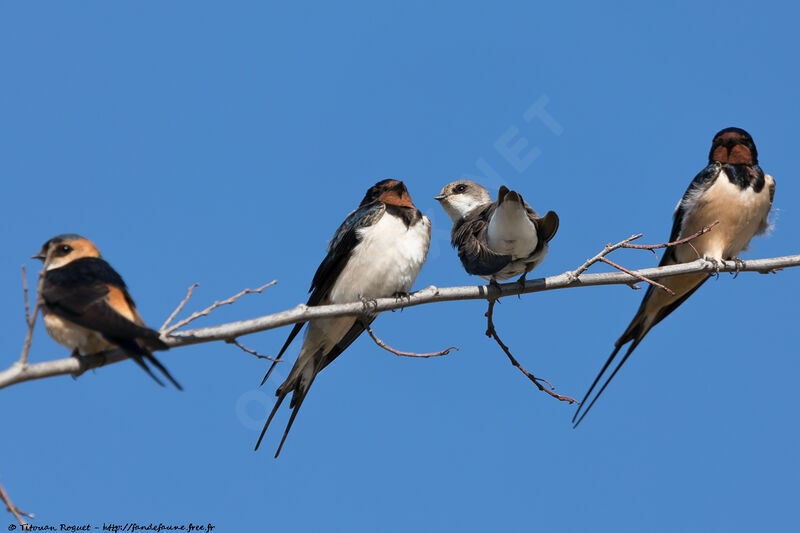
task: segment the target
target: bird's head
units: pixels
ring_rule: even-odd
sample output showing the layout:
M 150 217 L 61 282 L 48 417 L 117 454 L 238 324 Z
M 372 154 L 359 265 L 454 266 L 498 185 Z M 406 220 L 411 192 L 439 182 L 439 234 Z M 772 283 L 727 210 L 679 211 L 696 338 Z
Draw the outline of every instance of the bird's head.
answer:
M 32 256 L 33 259 L 38 259 L 45 263 L 45 268 L 48 270 L 59 268 L 75 260 L 87 257 L 100 257 L 100 252 L 92 242 L 82 236 L 75 234 L 61 234 L 45 242 L 38 253 Z
M 717 133 L 714 137 L 709 155 L 709 162 L 716 162 L 724 164 L 729 164 L 758 165 L 758 159 L 756 147 L 752 138 L 745 130 L 734 127 L 730 127 L 724 129 Z
M 435 196 L 434 199 L 438 200 L 446 212 L 453 222 L 457 222 L 475 208 L 492 202 L 491 197 L 487 189 L 477 183 L 467 180 L 458 180 L 450 183 L 443 187 L 439 195 Z
M 415 207 L 412 201 L 407 189 L 402 181 L 391 179 L 385 179 L 370 187 L 360 205 L 363 206 L 376 201 L 380 201 L 386 204 L 404 207 Z

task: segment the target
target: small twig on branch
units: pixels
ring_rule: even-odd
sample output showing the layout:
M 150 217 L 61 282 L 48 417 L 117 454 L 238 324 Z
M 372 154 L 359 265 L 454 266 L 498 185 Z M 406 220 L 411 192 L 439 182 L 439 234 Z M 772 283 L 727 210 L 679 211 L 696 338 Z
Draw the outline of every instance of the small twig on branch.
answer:
M 29 513 L 25 513 L 13 504 L 1 483 L 0 485 L 0 499 L 5 503 L 7 510 L 13 514 L 20 525 L 24 528 L 28 526 L 28 524 L 22 516 L 33 519 L 34 515 Z M 13 530 L 15 526 L 9 526 L 9 531 Z
M 225 341 L 225 342 L 236 346 L 245 352 L 254 356 L 260 359 L 264 359 L 275 362 L 282 362 L 283 359 L 276 358 L 260 354 L 254 350 L 250 349 L 238 342 L 236 338 L 232 338 Z
M 669 293 L 670 294 L 675 295 L 674 291 L 663 285 L 659 283 L 629 270 L 621 266 L 616 263 L 609 260 L 605 257 L 600 257 L 599 260 L 603 262 L 644 282 L 648 283 Z
M 631 271 L 624 269 L 618 265 L 603 259 L 606 255 L 620 248 L 643 249 L 651 251 L 657 257 L 658 257 L 654 250 L 682 244 L 689 244 L 700 259 L 700 255 L 690 241 L 709 231 L 720 222 L 717 220 L 701 229 L 692 235 L 676 241 L 652 245 L 643 245 L 631 244 L 631 241 L 641 238 L 642 234 L 637 234 L 615 244 L 608 243 L 601 252 L 589 259 L 577 269 L 565 274 L 574 281 L 584 272 L 594 264 L 600 261 L 605 262 L 629 274 L 633 275 Z M 650 280 L 640 280 L 648 282 L 652 284 Z
M 159 329 L 159 331 L 164 331 L 168 326 L 176 317 L 182 310 L 186 304 L 192 296 L 194 289 L 199 286 L 199 283 L 195 283 L 189 287 L 187 293 L 185 297 L 176 308 L 169 316 L 164 323 Z
M 47 265 L 52 255 L 52 247 L 50 247 L 44 260 L 42 269 L 39 274 L 37 285 L 36 302 L 33 309 L 33 313 L 29 312 L 30 307 L 29 305 L 28 290 L 26 276 L 27 275 L 25 265 L 22 266 L 23 286 L 23 291 L 25 299 L 25 314 L 28 327 L 19 361 L 19 363 L 23 368 L 27 365 L 36 319 L 41 306 L 42 300 L 41 295 L 45 272 L 45 265 Z
M 380 347 L 398 356 L 426 358 L 447 355 L 452 350 L 460 351 L 458 347 L 452 346 L 441 351 L 426 353 L 416 353 L 397 350 L 389 346 L 379 338 L 375 334 L 370 326 L 366 324 L 366 330 L 375 343 Z
M 215 302 L 215 303 L 203 310 L 195 312 L 187 318 L 178 322 L 161 333 L 164 335 L 168 335 L 174 331 L 190 323 L 198 318 L 209 315 L 214 310 L 224 305 L 228 305 L 233 303 L 241 297 L 247 294 L 256 293 L 260 293 L 266 288 L 276 284 L 277 280 L 272 281 L 256 289 L 246 289 L 225 300 Z M 191 296 L 191 288 L 189 296 Z
M 27 278 L 27 274 L 25 265 L 22 265 L 22 283 L 23 287 L 24 307 L 25 319 L 26 325 L 30 326 L 30 307 L 28 289 Z
M 537 378 L 525 369 L 515 358 L 511 353 L 509 348 L 502 342 L 497 333 L 493 321 L 493 316 L 494 306 L 497 300 L 495 299 L 490 299 L 488 309 L 485 315 L 487 318 L 487 325 L 486 336 L 493 338 L 505 353 L 513 366 L 517 367 L 526 377 L 536 385 L 539 390 L 544 392 L 561 401 L 565 401 L 570 404 L 579 402 L 573 398 L 554 392 L 554 388 L 550 382 L 542 378 Z M 550 388 L 543 386 L 540 382 L 546 383 Z
M 566 273 L 571 279 L 575 280 L 584 272 L 603 257 L 613 251 L 622 247 L 632 241 L 642 237 L 642 233 L 636 234 L 626 239 L 615 244 L 608 243 L 601 252 L 589 259 L 582 265 L 573 271 L 569 271 Z
M 626 243 L 621 246 L 625 248 L 638 249 L 644 249 L 652 251 L 657 256 L 653 250 L 683 244 L 690 243 L 690 241 L 710 231 L 715 226 L 719 224 L 719 220 L 715 220 L 715 221 L 689 236 L 679 240 L 670 242 L 653 245 L 642 245 Z M 696 248 L 695 251 L 697 253 Z

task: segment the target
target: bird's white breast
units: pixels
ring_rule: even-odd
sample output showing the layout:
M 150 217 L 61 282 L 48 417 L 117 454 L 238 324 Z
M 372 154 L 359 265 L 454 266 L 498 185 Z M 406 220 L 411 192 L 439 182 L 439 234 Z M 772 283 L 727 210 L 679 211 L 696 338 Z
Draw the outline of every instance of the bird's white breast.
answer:
M 401 219 L 387 212 L 374 225 L 358 230 L 361 240 L 354 249 L 348 262 L 332 288 L 329 297 L 330 303 L 342 303 L 356 301 L 360 298 L 377 298 L 390 296 L 399 292 L 409 292 L 425 260 L 430 245 L 430 220 L 425 216 L 408 228 Z
M 358 230 L 361 240 L 351 253 L 351 257 L 334 284 L 325 303 L 345 303 L 357 301 L 361 298 L 377 298 L 391 296 L 399 292 L 409 292 L 427 255 L 430 242 L 430 220 L 425 216 L 409 228 L 398 218 L 386 212 L 377 223 L 369 227 Z M 327 352 L 343 337 L 356 321 L 354 316 L 312 320 L 306 331 L 300 358 L 314 357 L 318 351 Z
M 505 201 L 495 210 L 489 222 L 487 235 L 489 248 L 498 254 L 511 255 L 513 259 L 526 258 L 534 251 L 538 243 L 538 238 L 535 226 L 528 216 L 527 212 L 522 204 L 512 201 Z
M 711 231 L 693 240 L 692 244 L 699 254 L 713 259 L 728 259 L 736 256 L 747 247 L 750 241 L 764 224 L 771 206 L 768 182 L 758 193 L 751 187 L 744 189 L 731 182 L 723 170 L 711 186 L 703 192 L 688 198 L 684 203 L 685 214 L 680 233 L 679 238 L 687 237 L 717 220 L 720 222 Z M 676 249 L 679 261 L 685 262 L 697 259 L 694 250 L 687 246 L 681 246 Z

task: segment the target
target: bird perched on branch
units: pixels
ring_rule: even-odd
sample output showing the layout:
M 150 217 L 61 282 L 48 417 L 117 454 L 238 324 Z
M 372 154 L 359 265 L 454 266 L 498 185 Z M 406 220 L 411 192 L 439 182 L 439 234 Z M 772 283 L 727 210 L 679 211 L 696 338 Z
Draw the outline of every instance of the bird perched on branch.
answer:
M 41 293 L 43 318 L 46 330 L 54 340 L 70 349 L 75 356 L 93 354 L 119 347 L 159 384 L 163 386 L 162 381 L 148 368 L 147 361 L 158 368 L 178 389 L 183 389 L 166 369 L 152 354 L 152 350 L 164 350 L 169 347 L 159 339 L 159 333 L 145 326 L 122 278 L 101 256 L 95 245 L 87 239 L 75 234 L 61 234 L 47 241 L 33 258 L 43 261 L 45 270 Z
M 543 261 L 548 251 L 548 243 L 556 234 L 560 220 L 553 210 L 541 217 L 525 202 L 520 194 L 503 186 L 499 189 L 497 201 L 493 203 L 487 189 L 473 181 L 461 180 L 447 184 L 436 198 L 453 221 L 451 244 L 458 249 L 458 254 L 465 269 L 470 274 L 477 275 L 488 281 L 497 282 L 521 275 L 520 283 L 524 283 L 525 276 Z
M 769 228 L 768 218 L 775 191 L 775 182 L 772 176 L 765 174 L 759 166 L 756 147 L 750 135 L 740 128 L 730 127 L 720 131 L 713 138 L 708 165 L 696 176 L 675 208 L 670 242 L 681 240 L 718 220 L 718 224 L 712 230 L 686 243 L 667 248 L 658 266 L 663 266 L 694 261 L 700 256 L 714 263 L 720 260 L 742 261 L 736 256 L 744 250 L 755 235 L 763 233 Z M 573 418 L 576 427 L 589 411 L 623 364 L 649 331 L 693 294 L 711 276 L 707 273 L 682 275 L 668 278 L 662 282 L 676 294 L 671 294 L 649 286 L 636 315 L 620 338 L 615 342 L 615 348 L 590 387 Z M 622 347 L 630 342 L 624 356 L 587 407 L 586 401 Z
M 340 304 L 405 294 L 410 290 L 425 260 L 429 248 L 431 231 L 430 221 L 415 207 L 403 182 L 387 178 L 369 188 L 357 209 L 349 214 L 330 241 L 327 254 L 314 275 L 307 305 Z M 309 321 L 298 357 L 288 377 L 276 390 L 277 399 L 255 446 L 257 450 L 274 415 L 287 395 L 292 392 L 290 404 L 292 412 L 275 456 L 277 458 L 301 405 L 318 373 L 344 351 L 364 331 L 371 320 L 352 316 Z M 295 325 L 277 357 L 281 357 L 305 323 Z M 266 382 L 275 365 L 273 362 L 261 385 Z

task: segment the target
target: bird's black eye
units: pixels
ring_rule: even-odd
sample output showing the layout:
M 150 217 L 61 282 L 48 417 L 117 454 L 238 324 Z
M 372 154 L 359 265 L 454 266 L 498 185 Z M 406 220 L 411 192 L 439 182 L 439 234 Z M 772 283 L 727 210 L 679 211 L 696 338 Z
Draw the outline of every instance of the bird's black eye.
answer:
M 467 188 L 468 187 L 464 184 L 460 184 L 455 187 L 455 192 L 458 193 L 463 193 Z
M 64 244 L 66 245 L 61 245 L 59 248 L 59 252 L 64 255 L 65 255 L 69 253 L 73 250 L 71 246 Z

